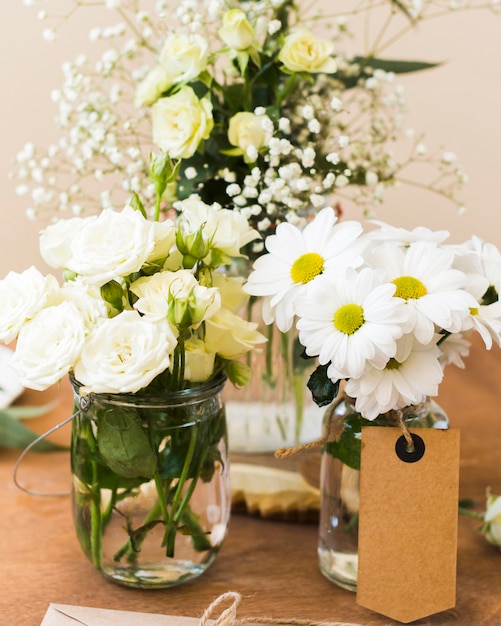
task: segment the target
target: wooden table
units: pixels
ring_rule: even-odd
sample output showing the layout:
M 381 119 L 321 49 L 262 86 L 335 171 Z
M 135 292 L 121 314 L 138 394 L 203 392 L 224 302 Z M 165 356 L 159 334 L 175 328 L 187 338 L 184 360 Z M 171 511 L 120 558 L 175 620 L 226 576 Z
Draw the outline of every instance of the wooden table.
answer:
M 127 589 L 107 581 L 87 562 L 78 545 L 73 530 L 69 497 L 35 497 L 22 492 L 13 484 L 12 473 L 18 453 L 0 448 L 0 481 L 2 497 L 0 524 L 1 565 L 0 626 L 39 626 L 50 602 L 113 609 L 198 617 L 217 596 L 231 589 L 243 595 L 238 617 L 261 616 L 349 622 L 373 626 L 396 623 L 357 605 L 355 595 L 330 583 L 318 571 L 316 554 L 317 530 L 315 524 L 299 524 L 272 521 L 237 515 L 232 516 L 228 537 L 214 564 L 204 575 L 190 583 L 166 590 L 147 591 Z M 501 493 L 501 349 L 485 352 L 479 340 L 475 340 L 465 371 L 449 366 L 438 400 L 449 414 L 453 426 L 461 429 L 461 476 L 460 497 L 473 498 L 483 507 L 486 486 L 491 486 L 494 493 Z M 478 521 L 461 516 L 459 526 L 457 608 L 420 621 L 414 624 L 489 626 L 501 625 L 501 552 L 488 544 L 477 531 Z M 69 458 L 67 452 L 45 454 L 29 453 L 21 467 L 18 478 L 26 487 L 49 492 L 67 488 L 69 483 Z M 59 403 L 50 416 L 36 421 L 35 428 L 41 432 L 71 414 L 70 390 L 63 385 L 58 397 Z M 23 403 L 44 402 L 55 394 L 25 393 Z M 69 427 L 63 427 L 54 438 L 62 442 L 69 441 Z

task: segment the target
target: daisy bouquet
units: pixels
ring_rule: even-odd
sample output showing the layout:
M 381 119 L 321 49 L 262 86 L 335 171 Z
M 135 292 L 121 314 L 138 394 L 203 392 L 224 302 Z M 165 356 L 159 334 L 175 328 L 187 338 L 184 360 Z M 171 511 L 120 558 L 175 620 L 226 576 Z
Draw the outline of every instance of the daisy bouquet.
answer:
M 436 395 L 447 364 L 463 367 L 469 348 L 469 334 L 478 331 L 488 350 L 494 344 L 501 345 L 501 254 L 495 246 L 474 237 L 462 245 L 447 244 L 447 231 L 434 232 L 422 227 L 409 231 L 376 222 L 366 231 L 358 221 L 338 221 L 332 209 L 326 207 L 302 231 L 290 224 L 279 224 L 276 234 L 266 239 L 267 253 L 256 260 L 245 287 L 248 293 L 263 297 L 265 304 L 263 311 L 265 322 L 286 331 L 295 325 L 306 357 L 317 359 L 318 364 L 308 383 L 316 404 L 328 405 L 336 398 L 342 381 L 345 395 L 353 399 L 355 408 L 363 420 L 376 423 L 381 415 L 424 402 L 427 397 Z

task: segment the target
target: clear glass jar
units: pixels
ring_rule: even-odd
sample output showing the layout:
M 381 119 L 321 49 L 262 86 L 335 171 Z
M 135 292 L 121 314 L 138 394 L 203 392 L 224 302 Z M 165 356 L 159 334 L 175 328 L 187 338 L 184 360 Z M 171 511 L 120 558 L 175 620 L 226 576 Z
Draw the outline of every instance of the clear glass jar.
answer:
M 96 568 L 107 578 L 130 587 L 155 588 L 172 586 L 199 576 L 213 561 L 225 537 L 230 513 L 229 472 L 225 410 L 222 394 L 225 381 L 223 375 L 194 388 L 177 392 L 154 395 L 122 394 L 92 394 L 80 397 L 78 384 L 73 380 L 76 416 L 73 420 L 71 463 L 73 479 L 73 507 L 76 532 L 83 551 Z
M 358 555 L 358 529 L 360 461 L 360 436 L 362 426 L 389 427 L 396 427 L 394 414 L 390 413 L 382 415 L 372 422 L 363 419 L 355 409 L 355 400 L 346 396 L 327 410 L 324 419 L 324 432 L 327 438 L 322 448 L 320 478 L 320 509 L 318 550 L 319 566 L 323 575 L 339 586 L 352 591 L 357 589 Z M 447 429 L 449 424 L 448 417 L 438 404 L 429 399 L 418 406 L 409 406 L 402 410 L 402 418 L 407 428 L 434 428 Z

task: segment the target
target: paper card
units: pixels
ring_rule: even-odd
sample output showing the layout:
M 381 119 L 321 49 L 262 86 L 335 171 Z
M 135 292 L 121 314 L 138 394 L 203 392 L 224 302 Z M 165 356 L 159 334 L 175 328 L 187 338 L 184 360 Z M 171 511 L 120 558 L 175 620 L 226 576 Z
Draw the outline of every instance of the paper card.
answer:
M 141 626 L 199 626 L 201 618 L 195 618 L 145 613 L 121 611 L 51 603 L 43 620 L 41 626 Z M 214 620 L 207 620 L 207 626 L 214 625 Z M 261 626 L 253 621 L 252 626 Z
M 357 602 L 361 605 L 403 623 L 407 623 L 454 607 L 456 600 L 456 579 L 459 464 L 459 430 L 410 429 L 415 445 L 415 453 L 411 455 L 406 452 L 406 442 L 399 428 L 364 427 L 362 431 L 362 443 L 360 485 L 359 552 Z
M 200 619 L 133 612 L 57 604 L 51 604 L 40 626 L 74 626 L 78 624 L 88 626 L 139 626 L 143 624 L 147 626 L 198 626 Z

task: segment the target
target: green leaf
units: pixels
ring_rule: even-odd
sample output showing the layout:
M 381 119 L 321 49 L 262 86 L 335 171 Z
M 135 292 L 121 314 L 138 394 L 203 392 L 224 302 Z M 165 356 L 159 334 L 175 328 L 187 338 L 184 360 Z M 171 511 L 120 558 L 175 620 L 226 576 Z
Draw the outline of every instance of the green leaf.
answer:
M 324 365 L 319 365 L 311 375 L 307 383 L 307 386 L 310 390 L 316 404 L 321 407 L 330 404 L 338 394 L 340 381 L 333 382 L 327 375 L 328 364 Z
M 119 312 L 123 310 L 123 290 L 119 283 L 113 280 L 101 286 L 100 291 L 101 296 L 105 302 L 109 303 L 111 306 Z
M 38 406 L 10 406 L 6 409 L 0 410 L 0 415 L 5 414 L 16 420 L 23 419 L 30 419 L 38 417 L 47 413 L 57 405 L 57 402 L 52 402 L 47 404 Z
M 31 430 L 26 426 L 13 417 L 6 411 L 0 411 L 0 446 L 23 449 L 37 439 L 39 435 Z M 67 447 L 58 445 L 44 439 L 34 446 L 34 450 L 42 452 L 47 452 L 67 449 Z
M 361 429 L 361 423 L 362 419 L 359 415 L 355 414 L 346 418 L 344 428 L 338 440 L 326 442 L 324 451 L 336 458 L 340 459 L 340 461 L 352 468 L 358 470 L 360 469 L 361 439 L 356 435 L 360 433 Z
M 142 214 L 145 219 L 148 217 L 146 211 L 142 202 L 138 194 L 134 191 L 133 190 L 129 204 L 132 208 L 138 211 Z
M 438 67 L 441 63 L 411 60 L 388 59 L 357 57 L 353 60 L 365 68 L 369 67 L 373 69 L 381 69 L 387 72 L 392 72 L 397 74 L 412 73 L 417 71 L 421 71 Z
M 211 550 L 213 546 L 210 541 L 208 534 L 201 526 L 199 516 L 193 513 L 191 509 L 188 506 L 184 511 L 181 518 L 182 526 L 178 527 L 178 529 L 182 534 L 191 536 L 193 546 L 196 551 L 202 551 Z
M 151 477 L 155 474 L 157 457 L 150 443 L 146 433 L 137 420 L 136 410 L 125 407 L 112 407 L 100 413 L 98 424 L 98 432 L 97 437 L 99 452 L 111 470 L 120 476 L 128 478 L 141 477 Z

